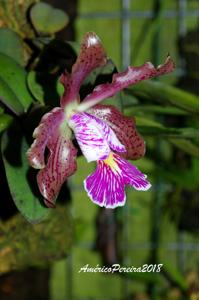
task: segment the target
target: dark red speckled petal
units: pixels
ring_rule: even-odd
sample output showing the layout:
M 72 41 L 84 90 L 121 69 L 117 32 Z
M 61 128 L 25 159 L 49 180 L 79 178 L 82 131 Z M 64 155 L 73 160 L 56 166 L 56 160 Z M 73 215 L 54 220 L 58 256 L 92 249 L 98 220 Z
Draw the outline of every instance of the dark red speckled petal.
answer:
M 135 121 L 134 119 L 127 117 L 126 117 L 118 110 L 113 106 L 109 105 L 101 105 L 99 104 L 94 107 L 87 112 L 101 119 L 107 123 L 112 129 L 115 133 L 120 141 L 125 147 L 127 152 L 125 153 L 120 153 L 120 156 L 122 156 L 128 159 L 138 159 L 145 155 L 145 143 L 143 139 L 136 130 Z
M 64 119 L 64 114 L 63 109 L 56 107 L 51 111 L 43 116 L 38 127 L 34 130 L 33 136 L 35 139 L 29 150 L 27 152 L 27 157 L 30 164 L 33 168 L 37 169 L 41 169 L 45 166 L 44 157 L 44 152 L 49 139 L 51 135 L 57 127 Z
M 37 180 L 39 188 L 41 193 L 44 197 L 44 200 L 47 206 L 53 207 L 58 193 L 64 181 L 71 175 L 75 172 L 76 168 L 76 152 L 77 152 L 70 139 L 72 134 L 72 133 L 66 122 L 64 112 L 62 108 L 54 108 L 53 110 L 43 116 L 39 125 L 35 130 L 33 134 L 35 140 L 30 148 L 27 152 L 28 159 L 31 166 L 37 169 L 41 169 L 37 176 Z M 47 164 L 45 164 L 45 155 L 44 155 L 46 147 L 49 151 L 49 155 L 47 159 Z
M 112 83 L 103 84 L 98 86 L 94 89 L 92 93 L 87 96 L 78 107 L 78 111 L 85 111 L 96 104 L 105 99 L 114 96 L 118 92 L 130 85 L 132 85 L 144 80 L 161 75 L 171 72 L 175 66 L 173 60 L 168 56 L 164 64 L 159 66 L 155 68 L 152 63 L 148 62 L 143 65 L 139 67 L 129 67 L 125 72 L 114 74 L 113 77 Z
M 70 102 L 76 98 L 79 92 L 80 87 L 82 83 L 89 73 L 96 68 L 105 65 L 107 61 L 106 58 L 106 54 L 100 40 L 97 35 L 93 32 L 88 32 L 84 37 L 81 46 L 80 52 L 75 64 L 73 66 L 71 74 L 67 73 L 63 74 L 60 79 L 60 82 L 64 85 L 65 89 L 65 93 L 61 99 L 61 106 L 64 107 Z
M 41 170 L 39 172 L 37 176 L 37 180 L 40 191 L 44 198 L 45 204 L 49 207 L 54 207 L 55 205 L 56 198 L 64 181 L 76 171 L 76 157 L 77 151 L 72 142 L 68 137 L 67 133 L 70 128 L 66 128 L 66 134 L 63 130 L 64 133 L 60 134 L 60 130 L 58 129 L 55 131 L 53 136 L 51 136 L 47 145 L 50 153 L 48 159 L 46 166 Z

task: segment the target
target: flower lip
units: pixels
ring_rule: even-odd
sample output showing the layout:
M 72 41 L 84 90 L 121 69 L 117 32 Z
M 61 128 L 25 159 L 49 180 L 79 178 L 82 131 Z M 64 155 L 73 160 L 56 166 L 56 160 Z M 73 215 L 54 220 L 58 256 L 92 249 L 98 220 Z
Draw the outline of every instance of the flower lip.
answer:
M 87 180 L 89 177 L 89 176 L 84 180 L 83 185 L 84 183 L 84 188 L 90 198 L 93 203 L 101 207 L 104 207 L 108 209 L 115 209 L 115 208 L 124 206 L 126 202 L 126 196 L 125 192 L 124 195 L 121 201 L 117 201 L 113 204 L 114 203 L 107 203 L 106 204 L 105 199 L 103 201 L 99 201 L 99 199 L 95 198 L 93 198 L 92 192 L 90 190 L 88 186 Z
M 102 207 L 111 208 L 115 208 L 119 206 L 124 206 L 126 199 L 125 186 L 130 185 L 137 190 L 147 191 L 152 185 L 146 179 L 147 176 L 139 171 L 137 168 L 124 159 L 123 159 L 118 155 L 111 152 L 106 160 L 102 161 L 98 161 L 97 166 L 95 172 L 87 177 L 84 182 L 84 187 L 92 201 L 96 204 Z

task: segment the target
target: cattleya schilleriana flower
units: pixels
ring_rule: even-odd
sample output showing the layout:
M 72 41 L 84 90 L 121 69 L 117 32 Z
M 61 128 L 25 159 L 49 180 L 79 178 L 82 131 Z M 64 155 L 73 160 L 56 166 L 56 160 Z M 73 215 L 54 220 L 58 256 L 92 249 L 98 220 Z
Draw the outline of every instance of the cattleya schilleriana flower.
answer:
M 79 55 L 74 65 L 70 74 L 66 72 L 61 76 L 60 81 L 64 86 L 65 90 L 60 102 L 60 107 L 56 107 L 51 111 L 43 116 L 39 125 L 32 135 L 36 139 L 27 153 L 29 162 L 33 168 L 40 169 L 37 176 L 37 180 L 40 191 L 44 198 L 45 204 L 50 207 L 54 207 L 56 198 L 64 181 L 76 171 L 76 157 L 77 151 L 72 142 L 72 130 L 83 154 L 88 162 L 96 161 L 97 166 L 95 171 L 85 179 L 84 184 L 85 189 L 88 195 L 94 203 L 107 208 L 113 208 L 124 205 L 126 199 L 125 192 L 125 186 L 130 185 L 137 190 L 148 190 L 151 186 L 144 175 L 134 166 L 125 159 L 137 159 L 143 156 L 145 151 L 145 145 L 143 139 L 136 131 L 134 120 L 126 117 L 113 106 L 98 104 L 105 99 L 114 96 L 115 94 L 128 86 L 149 78 L 171 72 L 175 65 L 169 56 L 163 65 L 156 68 L 149 62 L 139 67 L 129 67 L 125 72 L 114 74 L 112 82 L 97 86 L 81 103 L 79 95 L 80 86 L 88 74 L 97 67 L 104 66 L 107 62 L 107 57 L 103 47 L 98 37 L 93 32 L 89 32 L 85 36 L 82 43 Z M 49 155 L 46 163 L 44 157 L 44 153 L 47 146 L 49 151 Z

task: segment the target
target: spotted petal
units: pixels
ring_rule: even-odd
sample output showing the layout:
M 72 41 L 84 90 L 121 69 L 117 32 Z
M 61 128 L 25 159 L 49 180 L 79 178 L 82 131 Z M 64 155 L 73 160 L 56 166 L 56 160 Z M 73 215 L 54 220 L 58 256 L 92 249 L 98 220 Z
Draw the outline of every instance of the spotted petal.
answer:
M 37 176 L 37 180 L 39 188 L 41 193 L 44 197 L 44 200 L 47 206 L 52 207 L 54 204 L 56 197 L 60 190 L 61 186 L 66 179 L 75 172 L 76 168 L 76 163 L 75 158 L 76 154 L 76 150 L 70 140 L 71 132 L 65 121 L 65 114 L 61 108 L 54 108 L 50 113 L 45 114 L 41 120 L 40 124 L 35 130 L 33 134 L 35 140 L 30 148 L 27 153 L 28 160 L 32 167 L 39 169 L 41 169 Z M 49 151 L 49 155 L 47 160 L 47 164 L 45 166 L 45 155 L 44 155 L 46 147 Z
M 57 129 L 54 133 L 49 140 L 47 147 L 48 147 L 50 153 L 48 158 L 47 165 L 41 170 L 39 172 L 37 176 L 37 180 L 40 191 L 44 198 L 45 204 L 49 207 L 54 207 L 55 202 L 57 196 L 64 181 L 76 171 L 76 157 L 77 151 L 73 145 L 71 140 L 67 136 L 71 133 L 68 133 L 69 128 L 65 128 L 64 132 L 60 133 L 60 129 Z
M 65 92 L 61 100 L 61 106 L 64 107 L 70 102 L 77 98 L 81 84 L 90 72 L 96 68 L 102 66 L 106 64 L 106 54 L 100 40 L 97 35 L 93 32 L 88 32 L 84 37 L 81 47 L 79 55 L 76 62 L 73 66 L 71 75 L 67 72 L 62 75 L 60 79 L 61 83 L 65 86 Z
M 141 190 L 145 191 L 149 189 L 151 185 L 147 180 L 145 175 L 140 172 L 136 167 L 132 165 L 127 161 L 122 158 L 118 155 L 111 153 L 108 159 L 104 161 L 98 161 L 97 168 L 94 173 L 88 176 L 84 182 L 84 187 L 92 201 L 101 207 L 104 206 L 107 208 L 113 208 L 124 205 L 126 200 L 125 189 L 125 185 L 130 185 L 137 190 Z
M 133 118 L 125 117 L 118 109 L 113 106 L 109 105 L 103 105 L 99 104 L 89 110 L 88 113 L 93 115 L 99 118 L 108 124 L 108 126 L 112 128 L 120 142 L 125 146 L 126 152 L 122 153 L 122 156 L 128 159 L 138 159 L 145 155 L 145 143 L 143 139 L 136 130 L 135 121 Z
M 64 119 L 64 113 L 62 109 L 57 107 L 51 111 L 43 116 L 38 127 L 34 129 L 33 136 L 35 140 L 28 151 L 27 152 L 27 157 L 31 166 L 34 168 L 38 169 L 42 169 L 45 165 L 44 158 L 44 152 L 49 139 L 51 135 L 57 127 Z
M 74 130 L 75 136 L 82 151 L 88 162 L 93 161 L 104 159 L 108 157 L 110 152 L 110 148 L 118 152 L 126 152 L 124 145 L 122 145 L 113 131 L 107 124 L 98 118 L 94 116 L 92 116 L 87 113 L 77 113 L 72 116 L 69 122 L 70 127 Z
M 168 56 L 164 64 L 159 66 L 155 68 L 152 63 L 148 62 L 143 65 L 139 67 L 129 67 L 125 72 L 114 74 L 113 77 L 112 83 L 108 83 L 97 86 L 93 91 L 93 92 L 86 97 L 79 106 L 78 109 L 80 111 L 84 111 L 95 105 L 101 101 L 107 98 L 114 96 L 116 93 L 129 86 L 150 78 L 168 73 L 174 70 L 174 63 L 172 59 Z

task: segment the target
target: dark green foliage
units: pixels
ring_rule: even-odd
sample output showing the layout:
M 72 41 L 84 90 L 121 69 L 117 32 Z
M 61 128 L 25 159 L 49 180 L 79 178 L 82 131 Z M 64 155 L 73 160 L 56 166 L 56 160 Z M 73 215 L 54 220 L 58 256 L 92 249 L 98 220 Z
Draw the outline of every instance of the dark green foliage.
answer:
M 21 66 L 14 60 L 8 56 L 4 54 L 0 53 L 0 97 L 4 104 L 13 110 L 16 114 L 20 114 L 27 111 L 31 104 L 33 100 L 28 90 L 26 83 L 26 70 Z
M 32 223 L 37 223 L 46 216 L 49 211 L 42 202 L 42 198 L 37 187 L 36 178 L 36 173 L 29 165 L 26 157 L 26 153 L 29 147 L 18 125 L 15 123 L 8 131 L 4 133 L 2 140 L 2 153 L 6 174 L 11 194 L 16 205 L 18 209 L 27 220 Z
M 0 40 L 2 41 L 0 44 L 0 53 L 1 53 L 5 54 L 13 59 L 18 63 L 22 65 L 24 65 L 23 50 L 23 42 L 21 38 L 17 33 L 12 30 L 8 28 L 0 28 Z M 14 52 L 13 50 L 14 48 Z

